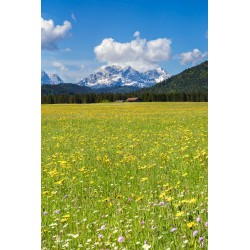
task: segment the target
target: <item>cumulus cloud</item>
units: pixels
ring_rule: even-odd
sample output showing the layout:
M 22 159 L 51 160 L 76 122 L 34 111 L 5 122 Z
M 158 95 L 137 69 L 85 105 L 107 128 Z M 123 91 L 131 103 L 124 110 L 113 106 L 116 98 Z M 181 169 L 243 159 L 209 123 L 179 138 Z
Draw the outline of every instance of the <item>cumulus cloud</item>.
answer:
M 202 53 L 199 49 L 195 48 L 197 49 L 194 49 L 193 51 L 182 53 L 179 55 L 180 59 L 180 63 L 183 65 L 184 65 L 191 62 L 192 64 L 196 63 L 196 62 L 201 60 L 207 56 L 207 52 Z
M 64 21 L 63 25 L 56 25 L 55 27 L 53 20 L 44 20 L 42 17 L 41 20 L 41 45 L 42 49 L 51 50 L 56 50 L 58 49 L 57 44 L 58 42 L 66 37 L 69 31 L 72 27 L 70 22 L 66 20 L 67 21 Z
M 58 68 L 62 71 L 65 72 L 69 70 L 66 66 L 59 62 L 56 61 L 52 63 L 53 66 Z
M 155 68 L 159 66 L 159 62 L 163 61 L 167 61 L 170 57 L 171 53 L 171 40 L 166 38 L 160 38 L 153 40 L 148 41 L 145 39 L 140 38 L 140 34 L 138 30 L 134 34 L 135 39 L 129 42 L 125 43 L 116 42 L 113 38 L 107 38 L 102 41 L 100 45 L 99 45 L 94 48 L 94 52 L 98 61 L 107 63 L 109 65 L 115 64 L 123 67 L 130 66 L 140 71 L 144 71 Z

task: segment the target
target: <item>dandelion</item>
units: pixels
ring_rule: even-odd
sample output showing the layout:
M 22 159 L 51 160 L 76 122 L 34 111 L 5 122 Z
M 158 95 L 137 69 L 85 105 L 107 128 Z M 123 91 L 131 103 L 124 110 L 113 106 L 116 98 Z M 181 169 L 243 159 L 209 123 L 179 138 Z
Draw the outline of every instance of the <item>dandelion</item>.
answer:
M 125 240 L 123 236 L 119 236 L 118 238 L 118 242 L 124 242 L 124 240 Z
M 173 228 L 169 231 L 173 233 L 174 232 L 178 229 L 177 228 Z
M 187 227 L 190 228 L 191 228 L 197 225 L 197 223 L 193 222 L 189 222 L 191 223 L 187 223 Z
M 142 197 L 139 197 L 135 200 L 138 201 L 142 200 L 144 196 L 140 196 Z
M 196 237 L 198 233 L 198 230 L 194 230 L 196 231 L 193 231 L 193 237 Z
M 148 180 L 148 178 L 146 177 L 142 178 L 141 178 L 140 182 L 143 182 Z
M 175 214 L 177 215 L 175 216 L 179 217 L 184 215 L 184 212 L 182 211 Z

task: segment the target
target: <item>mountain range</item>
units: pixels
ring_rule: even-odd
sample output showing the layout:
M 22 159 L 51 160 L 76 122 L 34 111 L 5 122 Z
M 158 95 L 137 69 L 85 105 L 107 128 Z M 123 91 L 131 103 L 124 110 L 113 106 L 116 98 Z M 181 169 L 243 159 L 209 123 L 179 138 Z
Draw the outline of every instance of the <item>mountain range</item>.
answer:
M 161 68 L 156 68 L 158 69 L 151 70 L 144 72 L 140 72 L 134 69 L 130 66 L 126 67 L 121 67 L 117 65 L 113 65 L 109 66 L 102 66 L 98 72 L 89 76 L 89 77 L 84 79 L 77 83 L 77 84 L 81 86 L 85 86 L 89 87 L 93 89 L 97 89 L 111 87 L 119 87 L 126 86 L 140 88 L 149 87 L 155 85 L 155 84 L 171 77 L 171 75 L 165 70 Z
M 58 83 L 62 79 L 58 76 L 54 78 L 42 71 L 42 91 L 42 95 L 46 95 L 50 94 L 54 95 L 61 94 L 68 94 L 72 95 L 77 94 L 82 94 L 94 92 L 95 93 L 119 93 L 123 94 L 132 92 L 139 95 L 145 93 L 161 94 L 170 93 L 208 93 L 208 60 L 198 65 L 187 69 L 178 74 L 171 76 L 164 70 L 159 68 L 142 73 L 137 71 L 130 67 L 122 68 L 118 66 L 107 66 L 103 67 L 96 73 L 89 76 L 76 84 L 70 83 Z M 52 80 L 54 79 L 59 79 L 58 81 Z
M 56 74 L 47 74 L 45 71 L 41 70 L 41 84 L 57 84 L 64 83 L 64 81 Z

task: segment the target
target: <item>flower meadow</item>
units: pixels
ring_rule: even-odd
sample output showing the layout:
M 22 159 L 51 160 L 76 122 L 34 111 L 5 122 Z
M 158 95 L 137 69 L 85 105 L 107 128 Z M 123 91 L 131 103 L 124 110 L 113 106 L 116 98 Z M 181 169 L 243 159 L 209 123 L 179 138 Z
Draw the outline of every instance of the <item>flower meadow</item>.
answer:
M 150 249 L 163 250 L 208 248 L 208 173 L 207 169 L 208 155 L 208 133 L 207 128 L 208 124 L 207 103 L 170 103 L 114 103 L 70 105 L 42 105 L 42 138 L 41 187 L 41 237 L 43 250 L 60 249 L 124 249 Z

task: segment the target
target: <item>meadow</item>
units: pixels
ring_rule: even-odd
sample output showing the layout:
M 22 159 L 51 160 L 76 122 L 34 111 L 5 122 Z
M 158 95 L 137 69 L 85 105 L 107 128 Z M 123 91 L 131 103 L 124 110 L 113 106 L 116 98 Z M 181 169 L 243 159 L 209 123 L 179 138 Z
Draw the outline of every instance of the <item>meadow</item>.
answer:
M 208 170 L 207 166 L 208 158 L 208 108 L 207 103 L 166 103 L 126 103 L 42 105 L 42 132 L 41 193 L 42 211 L 41 218 L 42 250 L 61 249 L 125 249 L 129 250 L 138 249 L 172 250 L 179 249 L 208 249 Z

